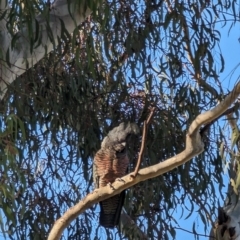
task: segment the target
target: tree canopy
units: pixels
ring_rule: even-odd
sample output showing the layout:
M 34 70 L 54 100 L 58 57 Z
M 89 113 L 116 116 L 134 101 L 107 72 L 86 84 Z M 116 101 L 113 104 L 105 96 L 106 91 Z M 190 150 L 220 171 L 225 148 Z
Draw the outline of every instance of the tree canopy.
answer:
M 1 82 L 0 129 L 0 182 L 0 227 L 4 236 L 11 239 L 46 239 L 55 221 L 68 209 L 77 203 L 93 190 L 92 181 L 93 156 L 100 147 L 101 141 L 112 128 L 123 122 L 136 122 L 141 129 L 152 107 L 156 108 L 146 137 L 145 150 L 141 168 L 151 166 L 174 156 L 185 149 L 185 140 L 189 126 L 199 114 L 216 106 L 228 93 L 220 78 L 224 70 L 224 60 L 219 43 L 221 39 L 221 28 L 228 27 L 227 22 L 231 22 L 229 34 L 239 20 L 239 7 L 237 1 L 173 1 L 163 0 L 141 1 L 131 0 L 93 1 L 72 1 L 57 0 L 52 4 L 48 1 L 9 1 L 8 6 L 1 0 L 0 19 L 0 37 L 2 44 L 0 50 Z M 181 221 L 174 214 L 177 210 L 188 217 L 196 210 L 206 230 L 214 224 L 219 206 L 224 198 L 223 191 L 223 168 L 227 163 L 229 158 L 234 159 L 238 165 L 236 142 L 239 134 L 235 125 L 226 120 L 224 124 L 219 121 L 215 122 L 202 138 L 205 145 L 204 152 L 184 164 L 162 175 L 139 183 L 128 189 L 124 207 L 127 213 L 139 230 L 150 239 L 175 239 L 176 227 L 181 227 Z M 123 238 L 134 239 L 135 232 L 127 231 L 127 227 L 119 228 L 114 231 L 102 228 L 98 224 L 99 207 L 93 206 L 80 215 L 64 232 L 63 239 L 119 239 Z M 129 172 L 134 170 L 140 146 L 140 135 L 129 147 L 130 164 Z M 225 128 L 235 129 L 230 140 Z M 239 179 L 231 182 L 236 193 L 239 183 Z M 233 111 L 238 118 L 238 104 Z M 195 223 L 190 230 L 196 235 Z

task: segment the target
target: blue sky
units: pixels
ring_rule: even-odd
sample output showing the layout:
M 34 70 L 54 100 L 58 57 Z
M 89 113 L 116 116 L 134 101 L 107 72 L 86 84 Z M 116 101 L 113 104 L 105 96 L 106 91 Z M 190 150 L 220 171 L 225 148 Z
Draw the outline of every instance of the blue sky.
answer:
M 234 27 L 231 31 L 228 37 L 228 26 L 221 28 L 219 23 L 219 29 L 222 35 L 220 44 L 221 48 L 225 61 L 225 68 L 224 72 L 220 76 L 220 81 L 224 87 L 226 93 L 233 88 L 234 84 L 237 82 L 239 75 L 239 68 L 237 67 L 240 62 L 239 60 L 240 52 L 240 43 L 238 39 L 240 38 L 240 25 Z M 196 229 L 199 234 L 205 234 L 203 225 L 200 218 L 199 218 L 197 212 L 185 221 L 186 214 L 178 221 L 181 227 L 191 232 L 192 230 L 192 225 L 194 221 L 196 224 Z M 190 239 L 194 239 L 193 234 L 182 230 L 177 230 L 177 239 L 182 239 L 186 238 Z M 204 240 L 209 239 L 206 237 L 199 237 L 200 240 Z M 0 239 L 5 239 L 1 235 L 0 233 Z M 225 178 L 227 183 L 228 180 L 227 175 Z M 181 213 L 180 211 L 176 216 L 180 215 Z
M 225 71 L 221 74 L 220 79 L 223 85 L 226 89 L 231 90 L 239 78 L 240 73 L 239 72 L 239 67 L 240 61 L 239 57 L 240 51 L 240 26 L 238 23 L 231 31 L 229 37 L 227 32 L 228 28 L 221 29 L 221 31 L 222 37 L 220 45 L 221 46 L 223 55 L 225 59 Z
M 238 24 L 232 28 L 229 35 L 228 32 L 230 25 L 229 24 L 222 29 L 220 23 L 218 29 L 221 33 L 221 40 L 220 45 L 222 52 L 222 54 L 225 60 L 225 69 L 223 73 L 219 77 L 219 79 L 222 84 L 225 93 L 232 89 L 239 79 L 240 71 L 240 66 L 238 66 L 240 63 L 240 40 L 239 42 L 240 34 L 240 25 Z M 201 234 L 205 234 L 203 224 L 201 220 L 198 216 L 198 213 L 196 213 L 186 220 L 184 220 L 187 214 L 182 217 L 179 222 L 182 227 L 183 228 L 190 231 L 190 233 L 181 230 L 177 230 L 177 239 L 190 239 L 188 240 L 194 239 L 192 232 L 192 225 L 195 221 L 197 233 Z M 228 182 L 228 177 L 226 174 L 224 177 L 226 186 L 227 186 Z M 209 237 L 199 237 L 199 240 L 207 240 Z

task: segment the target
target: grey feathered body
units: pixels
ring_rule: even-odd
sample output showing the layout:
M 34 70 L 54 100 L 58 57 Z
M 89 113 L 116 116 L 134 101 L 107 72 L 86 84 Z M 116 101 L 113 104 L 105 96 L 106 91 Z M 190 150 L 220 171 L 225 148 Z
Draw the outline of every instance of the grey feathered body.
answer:
M 114 128 L 104 139 L 102 143 L 101 148 L 96 154 L 94 158 L 93 169 L 93 179 L 95 184 L 95 188 L 105 187 L 108 183 L 112 183 L 118 178 L 120 178 L 126 175 L 129 162 L 129 159 L 127 155 L 127 141 L 128 137 L 132 134 L 138 134 L 139 130 L 136 124 L 132 123 L 124 124 L 126 123 L 121 123 L 118 127 Z M 119 224 L 120 214 L 121 216 L 121 210 L 124 203 L 125 191 L 124 191 L 119 194 L 100 202 L 100 224 L 105 227 L 112 228 Z

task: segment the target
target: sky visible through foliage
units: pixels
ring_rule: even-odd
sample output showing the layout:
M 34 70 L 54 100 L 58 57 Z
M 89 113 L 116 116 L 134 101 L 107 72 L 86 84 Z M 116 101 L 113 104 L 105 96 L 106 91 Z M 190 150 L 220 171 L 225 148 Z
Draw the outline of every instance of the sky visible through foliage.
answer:
M 233 27 L 228 36 L 228 31 L 230 26 L 226 26 L 223 28 L 221 28 L 221 23 L 219 23 L 219 28 L 217 29 L 221 34 L 221 39 L 220 46 L 225 62 L 225 69 L 223 73 L 219 76 L 219 79 L 222 84 L 225 93 L 227 94 L 229 90 L 231 90 L 238 79 L 239 67 L 236 66 L 239 64 L 240 42 L 239 43 L 240 34 L 240 27 L 236 26 Z M 73 190 L 78 193 L 77 198 L 71 199 L 71 203 L 69 205 L 74 203 L 82 199 L 87 193 L 92 191 L 92 187 L 84 180 L 83 176 L 84 172 L 82 167 L 81 169 L 72 163 L 72 170 L 73 177 L 71 182 L 56 183 L 56 186 L 53 187 L 56 192 L 60 191 L 69 187 L 69 194 Z M 181 217 L 182 212 L 181 213 L 182 208 L 178 207 L 180 208 L 173 214 L 175 219 L 176 219 L 181 227 L 187 231 L 180 230 L 176 230 L 177 234 L 176 239 L 194 239 L 194 235 L 191 233 L 193 224 L 195 221 L 195 228 L 198 234 L 204 234 L 208 235 L 210 228 L 205 232 L 204 226 L 197 212 L 189 218 L 185 220 L 185 219 L 188 214 L 187 210 Z M 48 157 L 44 153 L 44 149 L 40 149 L 38 157 L 43 161 L 39 164 L 39 168 L 36 168 L 36 172 L 35 175 L 41 174 L 44 170 L 48 171 L 47 166 L 44 165 L 44 159 Z M 61 148 L 63 148 L 62 157 L 66 158 L 66 162 L 73 155 L 69 156 L 68 151 L 71 151 L 71 146 L 61 144 Z M 94 207 L 86 211 L 92 212 L 92 210 L 97 217 L 99 213 L 99 207 Z M 103 228 L 99 228 L 99 234 L 104 237 L 101 238 L 104 239 L 105 230 Z M 91 222 L 93 228 L 97 228 L 99 222 L 95 221 Z M 62 215 L 68 206 L 64 204 L 64 206 L 61 210 Z M 52 148 L 51 144 L 47 145 L 47 141 L 44 147 L 48 148 Z M 229 179 L 226 174 L 225 179 L 226 187 Z M 82 220 L 84 224 L 84 214 L 78 217 Z M 223 117 L 220 121 L 224 126 L 225 121 Z M 209 239 L 206 237 L 199 237 L 200 240 Z M 73 182 L 77 189 L 71 189 L 73 186 Z M 88 169 L 89 172 L 91 177 L 91 169 Z M 0 235 L 0 240 L 4 238 Z M 93 239 L 94 235 L 89 237 Z M 175 222 L 171 224 L 175 226 Z M 44 132 L 46 130 L 40 129 Z M 114 237 L 114 230 L 112 235 Z M 38 128 L 37 131 L 41 131 Z M 73 150 L 73 154 L 76 152 Z M 75 225 L 75 222 L 71 223 Z M 218 190 L 216 188 L 216 193 Z M 185 232 L 189 231 L 190 233 Z M 222 199 L 220 202 L 222 203 Z M 180 220 L 179 218 L 181 216 Z
M 240 50 L 240 43 L 238 39 L 240 38 L 240 32 L 238 27 L 234 27 L 228 35 L 228 25 L 221 29 L 221 25 L 219 23 L 219 30 L 222 34 L 221 38 L 220 47 L 225 60 L 225 71 L 221 74 L 219 78 L 226 93 L 231 90 L 237 81 L 239 76 L 238 71 L 239 58 Z M 189 218 L 185 219 L 189 212 L 185 212 L 182 216 L 182 210 L 180 207 L 173 215 L 175 219 L 179 221 L 179 224 L 183 230 L 176 230 L 177 234 L 176 239 L 194 239 L 194 236 L 192 232 L 192 226 L 195 221 L 195 228 L 198 234 L 203 235 L 208 235 L 210 231 L 210 224 L 205 233 L 204 226 L 197 212 L 192 214 Z M 105 231 L 102 229 L 100 229 L 100 235 L 104 237 Z M 229 180 L 226 174 L 224 178 L 227 186 Z M 199 240 L 205 240 L 209 237 L 199 236 Z M 96 214 L 99 214 L 99 206 L 95 210 Z M 224 126 L 224 119 L 221 119 L 222 122 Z M 95 238 L 91 235 L 91 239 Z M 222 198 L 220 201 L 223 204 Z M 94 222 L 93 224 L 98 224 Z M 84 182 L 81 183 L 84 185 Z M 114 237 L 114 230 L 113 235 Z M 85 187 L 82 188 L 85 189 Z
M 240 63 L 239 59 L 240 49 L 240 26 L 234 26 L 229 32 L 230 23 L 222 29 L 221 24 L 218 24 L 219 28 L 217 30 L 221 31 L 221 36 L 220 47 L 222 51 L 222 55 L 224 56 L 225 64 L 225 69 L 223 73 L 219 77 L 220 81 L 225 92 L 226 93 L 232 89 L 236 83 L 240 76 L 239 71 Z M 180 225 L 186 230 L 190 233 L 182 230 L 178 230 L 176 239 L 194 239 L 191 228 L 194 221 L 196 222 L 195 228 L 196 226 L 197 233 L 205 235 L 204 226 L 201 220 L 198 216 L 198 212 L 194 213 L 189 218 L 185 220 L 187 214 L 182 216 L 179 220 Z M 226 171 L 224 178 L 226 186 L 230 182 Z M 199 237 L 199 240 L 208 240 L 208 237 L 202 237 Z M 205 234 L 208 235 L 210 231 L 210 226 Z M 181 217 L 181 210 L 176 214 Z M 223 125 L 225 122 L 223 117 L 221 120 Z M 227 190 L 226 187 L 226 191 L 223 190 L 224 196 Z M 224 202 L 220 199 L 222 204 Z

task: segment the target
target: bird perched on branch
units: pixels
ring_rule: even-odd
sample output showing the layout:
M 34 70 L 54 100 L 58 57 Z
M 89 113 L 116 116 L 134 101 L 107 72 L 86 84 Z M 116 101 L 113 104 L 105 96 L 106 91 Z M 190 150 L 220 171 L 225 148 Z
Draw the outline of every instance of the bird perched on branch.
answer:
M 131 135 L 136 135 L 140 132 L 138 126 L 134 123 L 122 123 L 117 127 L 116 127 L 109 132 L 107 136 L 103 139 L 100 150 L 96 154 L 94 158 L 93 169 L 93 180 L 95 184 L 95 188 L 100 188 L 112 183 L 118 178 L 120 178 L 126 175 L 129 162 L 129 159 L 127 155 L 127 143 Z M 119 194 L 100 202 L 100 225 L 105 227 L 112 228 L 119 224 L 119 222 L 121 211 L 124 202 L 125 194 L 125 190 Z

